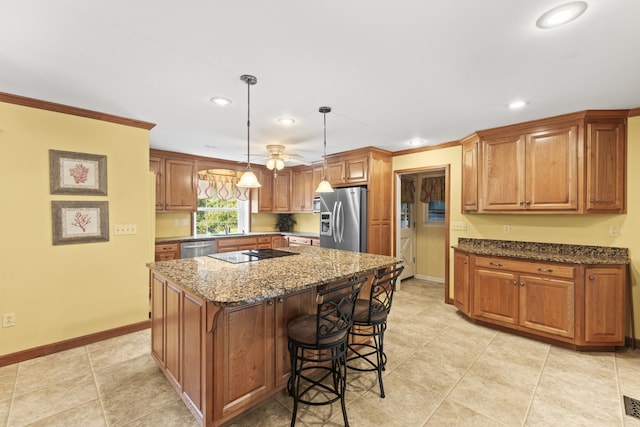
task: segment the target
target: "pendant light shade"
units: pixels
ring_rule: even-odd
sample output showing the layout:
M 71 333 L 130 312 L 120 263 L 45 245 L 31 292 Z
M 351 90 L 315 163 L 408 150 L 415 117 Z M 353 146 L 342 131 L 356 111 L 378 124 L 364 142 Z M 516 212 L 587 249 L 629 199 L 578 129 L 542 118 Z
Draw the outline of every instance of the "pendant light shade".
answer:
M 247 100 L 248 98 L 247 107 L 247 166 L 239 181 L 236 185 L 241 188 L 257 188 L 261 187 L 256 176 L 251 169 L 250 160 L 250 89 L 251 85 L 255 85 L 257 82 L 257 77 L 250 75 L 243 75 L 239 78 L 247 84 Z
M 319 108 L 319 112 L 323 113 L 324 123 L 324 137 L 323 172 L 323 176 L 322 180 L 315 191 L 317 193 L 325 193 L 334 192 L 334 190 L 329 182 L 326 177 L 327 162 L 326 159 L 326 114 L 330 112 L 332 108 L 325 106 Z

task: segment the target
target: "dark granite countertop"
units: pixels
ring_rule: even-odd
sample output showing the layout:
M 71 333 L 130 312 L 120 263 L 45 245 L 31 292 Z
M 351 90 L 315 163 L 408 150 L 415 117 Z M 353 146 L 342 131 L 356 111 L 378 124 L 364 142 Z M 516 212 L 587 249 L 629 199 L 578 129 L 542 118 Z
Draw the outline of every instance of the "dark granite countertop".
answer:
M 630 263 L 628 248 L 547 243 L 480 239 L 460 238 L 458 242 L 453 248 L 466 252 L 474 254 L 515 258 L 576 264 L 602 264 L 617 265 Z
M 228 306 L 239 305 L 288 294 L 320 285 L 350 278 L 355 274 L 367 273 L 399 263 L 401 259 L 395 257 L 353 252 L 309 246 L 286 247 L 286 251 L 298 253 L 299 255 L 234 264 L 206 256 L 193 258 L 156 262 L 147 264 L 150 270 L 161 275 L 176 285 L 214 304 Z

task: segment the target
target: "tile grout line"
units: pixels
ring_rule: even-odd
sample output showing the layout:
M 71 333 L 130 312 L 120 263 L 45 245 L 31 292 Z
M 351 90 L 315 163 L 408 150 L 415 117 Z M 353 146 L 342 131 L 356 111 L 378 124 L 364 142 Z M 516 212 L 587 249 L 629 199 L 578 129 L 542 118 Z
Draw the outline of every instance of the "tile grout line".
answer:
M 535 388 L 534 389 L 526 411 L 525 410 L 525 415 L 522 424 L 523 427 L 525 426 L 528 417 L 539 386 L 544 369 L 548 361 L 551 349 L 551 346 L 549 345 L 542 365 L 537 379 Z
M 10 423 L 13 410 L 14 403 L 16 395 L 17 386 L 19 374 L 20 374 L 21 362 L 17 364 L 16 373 L 16 374 L 13 386 L 13 389 L 11 397 L 9 404 L 9 406 L 6 423 L 5 426 L 8 427 Z
M 98 397 L 102 412 L 102 416 L 104 420 L 106 426 L 109 427 L 109 423 L 107 419 L 103 401 L 103 397 L 97 381 L 96 375 L 92 358 L 87 346 L 84 346 L 85 351 L 88 359 L 91 370 L 92 376 Z
M 618 394 L 619 405 L 621 413 L 621 426 L 624 427 L 625 423 L 625 419 L 626 413 L 623 395 L 620 383 L 619 373 L 617 363 L 617 354 L 615 350 L 613 354 L 614 356 L 614 369 L 617 388 Z

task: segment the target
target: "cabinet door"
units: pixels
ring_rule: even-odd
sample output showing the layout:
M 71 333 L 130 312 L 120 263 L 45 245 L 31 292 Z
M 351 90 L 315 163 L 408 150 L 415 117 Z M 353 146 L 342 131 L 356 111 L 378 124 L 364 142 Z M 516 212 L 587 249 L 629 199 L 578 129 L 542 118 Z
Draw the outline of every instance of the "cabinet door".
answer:
M 487 139 L 482 140 L 481 171 L 482 211 L 502 211 L 525 210 L 525 184 L 524 145 L 524 137 L 520 135 Z
M 465 143 L 462 148 L 462 207 L 463 211 L 474 211 L 478 210 L 478 187 L 477 183 L 478 175 L 478 141 L 475 140 L 471 142 Z
M 307 169 L 297 170 L 293 173 L 292 180 L 292 203 L 291 210 L 295 212 L 309 212 L 313 211 L 313 195 L 315 188 L 312 188 L 313 178 L 313 168 L 305 168 Z
M 311 314 L 314 312 L 314 299 L 312 290 L 306 290 L 299 293 L 277 298 L 275 309 L 275 386 L 277 387 L 285 385 L 290 375 L 291 366 L 288 348 L 287 326 L 290 321 L 302 315 Z
M 201 332 L 205 330 L 205 303 L 199 299 L 183 293 L 182 306 L 182 313 L 181 332 L 182 336 L 181 349 L 181 381 L 183 393 L 187 395 L 195 407 L 201 412 L 203 408 L 203 357 L 202 350 L 204 346 L 204 337 Z
M 311 187 L 313 192 L 313 195 L 317 195 L 319 194 L 314 192 L 318 187 L 324 175 L 324 169 L 322 165 L 315 165 L 317 166 L 313 166 L 312 177 L 312 183 Z
M 454 257 L 454 305 L 465 314 L 470 314 L 469 299 L 469 255 L 461 252 L 455 252 Z
M 555 129 L 547 130 L 526 135 L 526 178 L 525 205 L 527 210 L 578 210 L 578 173 L 577 126 L 565 126 Z
M 291 209 L 291 171 L 282 172 L 281 170 L 274 179 L 273 204 L 273 212 L 289 212 Z
M 257 193 L 256 194 L 255 198 L 257 202 L 257 212 L 273 212 L 273 172 L 265 169 L 254 169 L 254 172 L 257 176 L 261 185 L 261 187 L 257 189 L 252 189 L 252 204 L 254 199 L 253 192 Z
M 518 322 L 518 287 L 517 276 L 509 272 L 505 272 L 481 269 L 475 269 L 473 281 L 473 315 L 479 319 L 499 323 L 510 325 L 516 325 Z
M 219 320 L 216 332 L 216 340 L 217 346 L 215 359 L 218 364 L 216 374 L 220 376 L 214 381 L 218 386 L 215 412 L 220 416 L 225 416 L 249 407 L 255 402 L 263 399 L 272 391 L 274 382 L 273 373 L 273 321 L 274 315 L 273 299 L 226 309 Z
M 161 211 L 165 209 L 165 183 L 164 162 L 164 158 L 158 157 L 150 156 L 150 171 L 155 173 L 155 183 L 156 181 L 155 190 L 155 207 L 157 211 Z
M 333 185 L 338 185 L 346 183 L 346 175 L 345 164 L 344 160 L 340 160 L 327 161 L 327 178 L 329 182 Z
M 626 160 L 625 139 L 625 126 L 621 123 L 588 123 L 587 128 L 587 135 L 586 154 L 587 158 L 586 201 L 587 211 L 599 212 L 624 213 L 626 208 L 625 195 Z
M 619 267 L 593 267 L 585 269 L 585 344 L 594 343 L 609 343 L 613 345 L 624 345 L 625 298 L 626 266 Z
M 573 338 L 575 334 L 575 283 L 571 281 L 525 275 L 520 275 L 519 279 L 520 305 L 519 313 L 521 325 L 534 330 L 569 338 Z
M 166 188 L 165 197 L 166 206 L 165 210 L 176 211 L 196 211 L 196 178 L 195 163 L 191 161 L 171 159 L 165 159 L 165 171 L 166 177 L 165 184 Z
M 346 171 L 346 179 L 347 183 L 351 184 L 364 183 L 366 184 L 368 180 L 368 156 L 364 156 L 359 158 L 347 159 L 345 163 Z

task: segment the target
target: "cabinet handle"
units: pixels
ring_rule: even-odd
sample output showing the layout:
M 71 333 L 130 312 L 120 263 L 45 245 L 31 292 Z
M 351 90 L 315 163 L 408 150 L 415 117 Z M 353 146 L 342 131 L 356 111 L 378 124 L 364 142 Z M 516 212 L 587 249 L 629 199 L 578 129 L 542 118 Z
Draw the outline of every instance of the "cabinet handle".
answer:
M 273 306 L 274 303 L 273 300 L 268 300 L 267 303 L 268 306 Z
M 278 297 L 278 303 L 284 303 L 284 298 L 280 297 L 279 299 Z
M 551 269 L 538 268 L 537 270 L 541 272 L 546 272 L 551 273 L 554 271 Z
M 521 286 L 525 286 L 526 284 L 526 283 L 522 281 L 518 284 Z
M 592 198 L 591 200 L 590 198 L 590 202 L 592 203 L 595 203 L 596 201 L 596 200 Z
M 464 261 L 463 264 L 466 265 L 469 263 L 466 261 Z
M 523 206 L 521 205 L 524 205 L 524 201 L 520 201 L 519 204 L 519 205 Z
M 526 205 L 531 205 L 532 202 L 530 201 L 526 201 Z
M 589 279 L 590 281 L 594 281 L 595 280 L 595 276 L 591 275 L 590 274 Z
M 514 280 L 513 283 L 514 286 L 518 286 L 519 283 L 517 283 L 519 282 Z
M 489 264 L 493 266 L 502 267 L 503 265 L 504 264 L 500 263 L 489 262 Z

